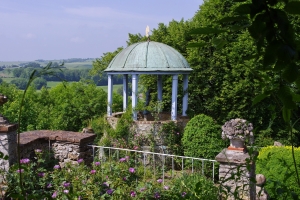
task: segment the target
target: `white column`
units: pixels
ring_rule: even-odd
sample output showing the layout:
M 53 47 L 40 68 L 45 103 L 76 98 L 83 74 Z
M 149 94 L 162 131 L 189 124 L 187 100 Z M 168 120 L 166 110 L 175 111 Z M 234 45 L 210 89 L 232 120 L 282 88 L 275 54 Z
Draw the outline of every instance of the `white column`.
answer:
M 183 96 L 182 111 L 182 116 L 187 116 L 186 112 L 188 108 L 188 76 L 189 75 L 185 74 L 183 76 Z
M 127 108 L 128 100 L 128 76 L 129 75 L 125 74 L 123 76 L 123 111 L 125 112 Z
M 108 75 L 108 99 L 107 112 L 107 116 L 112 116 L 112 111 L 113 95 L 113 75 Z
M 158 75 L 157 85 L 157 89 L 158 93 L 157 95 L 158 101 L 162 102 L 162 75 Z
M 173 120 L 177 120 L 177 101 L 178 85 L 178 75 L 173 75 L 172 82 L 172 100 L 171 115 L 171 119 Z
M 133 74 L 132 77 L 132 102 L 133 116 L 133 120 L 137 120 L 137 113 L 136 109 L 137 103 L 138 87 L 138 76 L 137 74 Z

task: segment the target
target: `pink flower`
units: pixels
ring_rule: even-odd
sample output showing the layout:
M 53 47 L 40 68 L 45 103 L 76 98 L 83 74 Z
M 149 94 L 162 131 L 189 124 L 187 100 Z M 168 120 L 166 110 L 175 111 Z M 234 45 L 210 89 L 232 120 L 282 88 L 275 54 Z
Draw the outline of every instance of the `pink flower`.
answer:
M 95 162 L 94 164 L 95 166 L 99 166 L 100 164 L 100 162 Z
M 40 149 L 35 149 L 36 154 L 37 153 L 41 153 L 43 151 Z
M 105 192 L 110 195 L 113 193 L 113 190 L 111 189 L 109 189 Z
M 102 185 L 106 187 L 109 187 L 109 184 L 106 182 L 105 181 Z
M 70 183 L 68 182 L 64 182 L 63 185 L 65 187 L 69 187 L 70 185 Z
M 135 173 L 135 169 L 133 168 L 129 168 L 129 172 L 131 173 Z
M 27 158 L 23 158 L 25 159 L 21 159 L 20 162 L 22 164 L 26 164 L 30 162 L 31 161 Z
M 66 194 L 70 193 L 69 192 L 69 190 L 64 190 L 63 192 Z
M 165 191 L 166 190 L 169 190 L 169 186 L 164 186 Z
M 164 181 L 162 179 L 158 179 L 157 181 L 158 183 L 162 183 Z
M 19 169 L 15 171 L 18 173 L 23 173 L 24 171 L 24 169 Z
M 154 195 L 155 200 L 156 199 L 159 199 L 161 197 L 159 192 L 156 192 Z
M 91 169 L 90 174 L 95 174 L 96 172 L 96 170 L 92 170 Z
M 44 177 L 45 175 L 45 173 L 43 172 L 39 172 L 38 175 L 40 177 Z
M 126 158 L 122 158 L 118 161 L 123 162 L 127 161 L 126 160 Z
M 186 196 L 184 195 L 188 194 L 186 192 L 182 192 L 181 196 L 184 197 Z
M 131 191 L 130 194 L 131 197 L 135 197 L 136 196 L 136 192 L 135 191 Z
M 136 150 L 140 147 L 136 146 L 133 146 L 135 147 L 132 149 Z
M 52 194 L 52 198 L 56 198 L 57 196 L 57 191 L 56 191 Z
M 60 169 L 60 165 L 56 165 L 55 164 L 54 169 Z
M 79 164 L 83 162 L 83 159 L 82 158 L 77 161 Z

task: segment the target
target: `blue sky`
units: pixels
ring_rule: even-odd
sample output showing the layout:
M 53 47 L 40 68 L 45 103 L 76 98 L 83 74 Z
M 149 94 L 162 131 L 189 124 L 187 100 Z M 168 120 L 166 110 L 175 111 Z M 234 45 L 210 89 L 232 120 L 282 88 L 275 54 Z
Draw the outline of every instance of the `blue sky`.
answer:
M 125 47 L 128 37 L 128 33 L 140 33 L 144 36 L 146 27 L 149 24 L 150 30 L 157 27 L 158 23 L 163 23 L 167 24 L 173 19 L 178 21 L 182 19 L 187 20 L 192 18 L 203 2 L 202 0 L 189 0 L 189 1 L 177 0 L 80 0 L 0 0 L 0 61 L 30 61 L 38 59 L 46 59 L 44 60 L 75 58 L 99 58 L 106 52 L 112 51 L 121 46 Z

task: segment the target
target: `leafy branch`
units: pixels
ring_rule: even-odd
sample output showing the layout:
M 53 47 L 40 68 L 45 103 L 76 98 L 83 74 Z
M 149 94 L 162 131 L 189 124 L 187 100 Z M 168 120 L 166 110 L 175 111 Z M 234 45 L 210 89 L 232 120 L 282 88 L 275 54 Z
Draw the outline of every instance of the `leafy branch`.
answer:
M 55 69 L 62 70 L 59 68 L 65 64 L 63 63 L 58 67 L 50 67 L 52 66 L 52 62 L 50 62 L 44 67 L 40 70 L 38 70 L 34 69 L 31 74 L 26 85 L 26 87 L 22 94 L 21 101 L 19 106 L 18 121 L 17 140 L 17 145 L 18 163 L 18 167 L 21 172 L 20 153 L 20 130 L 21 118 L 24 105 L 24 102 L 26 98 L 26 93 L 28 89 L 34 80 L 39 77 L 46 75 L 56 76 L 56 70 L 53 69 Z M 20 185 L 21 190 L 23 195 L 25 196 L 26 195 L 23 188 L 22 179 L 22 173 L 19 173 Z

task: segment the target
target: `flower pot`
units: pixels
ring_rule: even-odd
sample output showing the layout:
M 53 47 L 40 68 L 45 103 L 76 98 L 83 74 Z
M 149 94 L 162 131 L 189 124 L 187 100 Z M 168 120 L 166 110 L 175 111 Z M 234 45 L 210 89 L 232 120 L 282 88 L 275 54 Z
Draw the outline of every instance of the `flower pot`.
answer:
M 244 151 L 245 147 L 244 140 L 239 138 L 232 138 L 234 139 L 230 139 L 230 146 L 227 148 L 230 150 Z

